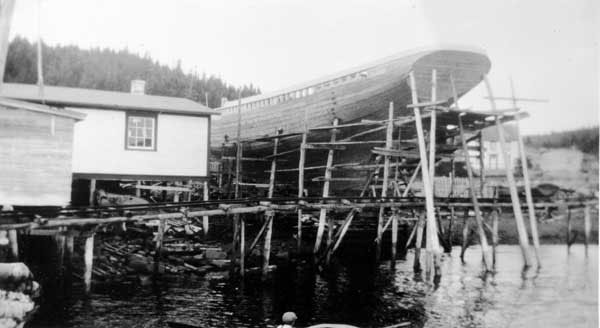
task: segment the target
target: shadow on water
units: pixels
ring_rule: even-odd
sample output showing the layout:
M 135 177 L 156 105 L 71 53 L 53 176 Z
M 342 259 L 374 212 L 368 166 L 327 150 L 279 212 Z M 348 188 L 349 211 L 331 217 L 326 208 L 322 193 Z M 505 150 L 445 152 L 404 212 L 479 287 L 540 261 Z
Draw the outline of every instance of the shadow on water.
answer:
M 540 317 L 548 317 L 543 323 L 545 327 L 578 327 L 597 326 L 597 246 L 590 247 L 589 256 L 584 256 L 584 248 L 573 245 L 569 254 L 565 254 L 563 246 L 542 246 L 543 268 L 523 270 L 519 246 L 499 246 L 497 272 L 483 274 L 480 253 L 475 246 L 467 252 L 464 265 L 460 260 L 458 248 L 442 259 L 442 278 L 428 277 L 422 272 L 414 273 L 412 267 L 414 253 L 410 252 L 392 268 L 388 261 L 373 265 L 371 254 L 363 250 L 345 250 L 345 256 L 336 259 L 334 265 L 322 272 L 312 265 L 312 260 L 299 258 L 280 264 L 268 281 L 262 283 L 258 275 L 248 275 L 245 281 L 217 279 L 209 280 L 194 276 L 164 276 L 143 287 L 137 279 L 116 283 L 96 283 L 89 298 L 85 298 L 80 280 L 51 267 L 56 259 L 31 257 L 26 262 L 39 262 L 33 269 L 44 290 L 39 311 L 28 327 L 166 327 L 169 320 L 188 320 L 202 327 L 272 327 L 279 324 L 281 314 L 286 311 L 295 311 L 299 318 L 297 326 L 301 327 L 324 322 L 352 324 L 361 327 L 382 327 L 408 321 L 412 323 L 411 327 L 511 327 L 540 326 Z M 53 242 L 50 237 L 41 247 L 51 247 Z

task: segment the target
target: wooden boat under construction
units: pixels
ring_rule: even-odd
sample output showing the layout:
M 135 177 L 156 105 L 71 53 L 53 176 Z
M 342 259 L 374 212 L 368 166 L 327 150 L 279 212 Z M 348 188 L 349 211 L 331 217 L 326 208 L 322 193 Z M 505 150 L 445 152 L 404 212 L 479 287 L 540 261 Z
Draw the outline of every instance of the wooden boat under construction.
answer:
M 220 110 L 221 116 L 213 120 L 211 143 L 215 157 L 221 157 L 220 175 L 226 170 L 231 175 L 236 149 L 231 147 L 236 140 L 239 133 L 243 151 L 243 169 L 240 173 L 246 183 L 256 186 L 267 177 L 273 152 L 273 139 L 279 132 L 277 176 L 278 181 L 294 181 L 298 174 L 299 153 L 302 133 L 308 133 L 306 141 L 312 152 L 306 156 L 304 178 L 317 183 L 314 187 L 319 187 L 321 182 L 338 180 L 331 187 L 338 190 L 356 189 L 368 175 L 367 170 L 356 170 L 356 165 L 365 167 L 372 164 L 374 157 L 385 144 L 386 127 L 381 125 L 392 115 L 398 128 L 393 131 L 394 148 L 397 156 L 408 170 L 404 172 L 409 175 L 419 160 L 413 110 L 409 105 L 414 103 L 412 91 L 416 91 L 418 103 L 431 103 L 432 89 L 435 89 L 435 104 L 445 109 L 437 114 L 436 139 L 437 148 L 436 160 L 446 155 L 450 157 L 460 146 L 452 138 L 458 136 L 457 119 L 459 114 L 465 115 L 464 111 L 456 112 L 449 105 L 480 83 L 490 68 L 490 61 L 483 50 L 464 46 L 436 46 L 404 52 L 381 60 L 279 91 L 226 102 Z M 466 131 L 476 131 L 494 122 L 485 120 L 486 114 L 470 113 L 462 118 Z M 335 160 L 329 161 L 327 154 L 332 148 L 336 149 Z M 423 113 L 423 126 L 429 126 L 429 114 Z M 334 180 L 326 173 L 334 169 L 338 170 Z M 332 140 L 332 123 L 339 125 Z M 325 170 L 325 162 L 335 162 L 333 166 L 329 163 L 331 169 Z M 415 82 L 412 89 L 409 79 L 411 72 Z M 331 145 L 333 139 L 336 143 L 335 147 Z M 392 103 L 392 114 L 389 108 Z
M 414 72 L 420 100 L 429 100 L 431 95 L 431 69 L 437 70 L 437 100 L 447 100 L 452 98 L 450 79 L 451 74 L 459 97 L 469 91 L 480 82 L 490 69 L 490 62 L 484 51 L 477 48 L 461 46 L 436 46 L 408 51 L 334 74 L 278 91 L 226 102 L 219 110 L 221 115 L 213 119 L 211 142 L 213 147 L 220 147 L 228 135 L 230 141 L 237 137 L 238 119 L 241 119 L 241 138 L 246 139 L 258 138 L 274 134 L 278 129 L 282 129 L 284 134 L 302 132 L 307 128 L 330 125 L 336 117 L 342 123 L 353 123 L 364 119 L 375 120 L 387 119 L 388 114 L 387 110 L 389 102 L 395 103 L 395 117 L 410 115 L 405 106 L 411 102 L 411 92 L 407 79 L 410 72 Z

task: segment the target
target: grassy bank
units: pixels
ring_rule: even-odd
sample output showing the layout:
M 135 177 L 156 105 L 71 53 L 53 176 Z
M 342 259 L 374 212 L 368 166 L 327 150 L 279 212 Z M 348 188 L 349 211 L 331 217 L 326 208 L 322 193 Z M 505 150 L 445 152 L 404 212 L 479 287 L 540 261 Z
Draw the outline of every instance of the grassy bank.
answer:
M 550 219 L 538 220 L 538 230 L 541 244 L 562 244 L 566 243 L 567 233 L 567 220 L 566 213 L 562 212 L 554 215 L 556 216 Z M 511 213 L 506 213 L 500 216 L 498 224 L 498 229 L 499 239 L 501 244 L 518 244 L 518 234 L 514 217 Z M 576 243 L 584 243 L 584 220 L 583 209 L 571 210 L 572 237 Z M 460 245 L 462 241 L 463 218 L 459 217 L 452 228 L 452 240 L 454 245 Z M 591 211 L 591 243 L 598 243 L 598 213 L 595 211 Z M 471 225 L 470 244 L 476 244 L 479 242 L 474 219 L 470 217 Z M 531 232 L 529 222 L 529 218 L 524 212 L 524 219 L 526 224 L 529 237 L 531 242 Z M 447 228 L 447 222 L 443 225 Z M 486 222 L 491 223 L 486 218 Z

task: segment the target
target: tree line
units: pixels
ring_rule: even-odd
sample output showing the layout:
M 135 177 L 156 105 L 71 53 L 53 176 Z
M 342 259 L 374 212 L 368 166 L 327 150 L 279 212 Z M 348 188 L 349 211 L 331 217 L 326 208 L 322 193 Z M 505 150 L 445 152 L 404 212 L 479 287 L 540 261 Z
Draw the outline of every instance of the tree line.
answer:
M 598 156 L 599 150 L 599 126 L 594 126 L 596 127 L 582 128 L 559 132 L 552 132 L 547 134 L 528 136 L 525 137 L 525 143 L 533 147 L 558 148 L 574 146 L 585 153 L 592 154 Z
M 131 80 L 141 79 L 146 81 L 146 93 L 153 95 L 184 97 L 205 104 L 208 97 L 208 107 L 215 108 L 220 106 L 222 98 L 237 99 L 239 94 L 243 97 L 251 96 L 260 93 L 260 89 L 251 84 L 238 87 L 228 84 L 219 77 L 214 75 L 187 73 L 183 73 L 180 60 L 174 68 L 160 63 L 147 55 L 141 56 L 124 49 L 117 51 L 105 48 L 82 49 L 76 46 L 70 45 L 65 46 L 59 45 L 53 46 L 42 44 L 44 83 L 48 85 L 96 89 L 114 91 L 129 92 Z M 33 84 L 37 82 L 37 44 L 21 37 L 15 37 L 10 43 L 8 50 L 4 81 L 8 82 Z

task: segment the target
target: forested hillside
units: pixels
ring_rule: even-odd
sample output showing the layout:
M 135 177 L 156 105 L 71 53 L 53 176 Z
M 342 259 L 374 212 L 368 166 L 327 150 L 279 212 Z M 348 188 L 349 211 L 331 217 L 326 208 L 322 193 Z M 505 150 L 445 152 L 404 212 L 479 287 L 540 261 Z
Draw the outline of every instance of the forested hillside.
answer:
M 53 46 L 43 45 L 43 64 L 44 82 L 48 85 L 76 87 L 128 92 L 130 87 L 130 81 L 134 79 L 141 79 L 146 81 L 146 94 L 185 97 L 205 104 L 205 92 L 208 96 L 208 104 L 210 108 L 220 107 L 221 97 L 236 99 L 240 90 L 243 97 L 259 94 L 260 90 L 252 85 L 237 87 L 228 84 L 217 76 L 203 74 L 199 76 L 183 72 L 179 64 L 174 68 L 161 64 L 149 57 L 142 57 L 125 50 L 116 51 L 108 49 L 93 48 L 89 50 L 81 49 L 76 46 Z M 36 44 L 17 36 L 9 45 L 4 82 L 31 83 L 37 83 Z
M 548 134 L 529 136 L 525 137 L 525 143 L 533 147 L 543 147 L 550 148 L 569 147 L 574 146 L 584 152 L 598 156 L 599 140 L 599 126 L 588 128 L 582 128 L 568 131 L 558 132 L 553 132 Z

